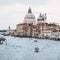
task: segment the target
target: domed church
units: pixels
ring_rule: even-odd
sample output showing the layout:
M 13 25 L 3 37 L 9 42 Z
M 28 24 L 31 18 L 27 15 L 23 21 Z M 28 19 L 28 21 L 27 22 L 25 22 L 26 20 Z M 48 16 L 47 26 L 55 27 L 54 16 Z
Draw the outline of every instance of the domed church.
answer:
M 45 14 L 41 14 L 41 12 L 39 16 L 37 19 L 37 23 L 44 22 L 46 22 L 46 17 L 47 17 L 45 12 Z
M 24 22 L 16 25 L 16 30 L 14 31 L 14 34 L 15 36 L 22 36 L 23 37 L 24 36 L 24 37 L 35 37 L 35 38 L 44 38 L 47 37 L 47 36 L 50 37 L 51 34 L 51 32 L 56 31 L 57 28 L 59 30 L 60 29 L 60 26 L 57 25 L 57 24 L 54 24 L 52 23 L 52 24 L 51 23 L 47 23 L 46 19 L 47 19 L 46 13 L 42 14 L 40 13 L 40 15 L 38 16 L 37 21 L 36 20 L 34 14 L 32 13 L 32 11 L 30 7 L 29 8 L 27 14 L 25 15 L 25 17 L 24 17 Z M 37 23 L 36 23 L 37 22 Z
M 31 8 L 29 6 L 28 12 L 25 16 L 24 19 L 24 23 L 31 24 L 32 22 L 33 26 L 36 22 L 36 20 L 34 14 L 32 12 Z

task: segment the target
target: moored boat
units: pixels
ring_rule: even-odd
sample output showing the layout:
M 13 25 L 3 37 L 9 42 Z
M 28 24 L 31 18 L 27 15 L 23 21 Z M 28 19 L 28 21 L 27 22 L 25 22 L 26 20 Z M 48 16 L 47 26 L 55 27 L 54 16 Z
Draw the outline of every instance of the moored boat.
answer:
M 0 44 L 4 44 L 3 43 L 6 39 L 4 37 L 0 37 Z

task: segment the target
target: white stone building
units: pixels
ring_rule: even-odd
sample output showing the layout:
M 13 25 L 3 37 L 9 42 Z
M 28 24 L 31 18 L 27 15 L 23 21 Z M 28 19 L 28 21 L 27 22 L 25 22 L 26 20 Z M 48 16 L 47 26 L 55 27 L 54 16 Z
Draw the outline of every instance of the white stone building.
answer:
M 30 7 L 28 10 L 28 13 L 26 14 L 24 18 L 24 22 L 20 24 L 17 24 L 15 34 L 16 35 L 22 36 L 33 37 L 41 38 L 50 37 L 52 32 L 53 31 L 60 28 L 60 26 L 53 23 L 51 24 L 52 23 L 47 23 L 46 20 L 46 14 L 47 13 L 43 14 L 40 13 L 39 17 L 37 19 L 37 24 L 36 21 L 34 14 L 33 15 L 32 11 Z

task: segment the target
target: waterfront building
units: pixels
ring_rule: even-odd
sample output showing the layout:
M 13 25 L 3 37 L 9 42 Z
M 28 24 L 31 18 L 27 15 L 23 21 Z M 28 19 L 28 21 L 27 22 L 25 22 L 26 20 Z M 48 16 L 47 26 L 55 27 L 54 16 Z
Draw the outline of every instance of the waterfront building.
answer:
M 27 37 L 25 36 L 31 37 L 29 36 L 33 34 L 30 33 L 31 30 L 31 26 L 30 25 L 26 23 L 21 23 L 23 24 L 17 24 L 16 29 L 17 35 L 23 36 Z
M 37 25 L 33 25 L 32 32 L 32 37 L 36 37 L 37 39 L 38 35 L 38 32 Z
M 25 16 L 24 18 L 24 22 L 21 24 L 17 24 L 16 29 L 17 34 L 16 32 L 16 34 L 21 36 L 25 36 L 32 37 L 32 33 L 33 35 L 32 31 L 33 27 L 32 26 L 36 24 L 36 20 L 34 14 L 32 12 L 31 8 L 29 6 L 28 12 Z
M 53 30 L 50 36 L 51 39 L 58 39 L 56 40 L 60 39 L 60 30 L 55 30 L 54 32 Z
M 43 30 L 44 32 L 46 27 L 46 25 L 45 27 L 46 23 L 46 14 L 47 13 L 43 14 L 40 13 L 39 17 L 37 19 L 37 23 L 39 27 L 38 29 L 39 31 L 38 36 L 39 34 L 39 38 L 45 37 L 44 36 Z
M 17 24 L 16 29 L 17 34 L 21 36 L 25 35 L 25 33 L 24 26 L 26 29 L 27 25 L 26 23 L 21 23 L 23 24 Z
M 15 29 L 12 30 L 10 26 L 9 25 L 7 32 L 6 31 L 5 35 L 13 35 L 15 33 Z
M 34 14 L 32 12 L 31 8 L 29 6 L 28 13 L 25 15 L 25 17 L 24 17 L 24 22 L 20 24 L 18 24 L 16 25 L 16 30 L 14 31 L 14 35 L 18 35 L 18 36 L 24 36 L 24 37 L 36 37 L 36 38 L 46 38 L 46 37 L 51 37 L 52 36 L 51 33 L 57 29 L 60 30 L 60 26 L 57 24 L 56 23 L 49 23 L 46 21 L 47 19 L 46 13 L 45 14 L 42 14 L 40 13 L 39 17 L 37 18 L 37 20 L 35 18 Z M 37 21 L 37 22 L 36 22 Z

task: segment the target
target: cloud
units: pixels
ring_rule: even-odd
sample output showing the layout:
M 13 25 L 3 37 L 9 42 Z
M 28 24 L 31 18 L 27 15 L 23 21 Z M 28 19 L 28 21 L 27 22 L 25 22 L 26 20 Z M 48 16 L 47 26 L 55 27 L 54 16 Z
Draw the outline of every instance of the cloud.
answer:
M 60 2 L 59 4 L 60 0 L 48 0 L 46 6 L 48 18 L 48 21 L 55 22 L 59 23 L 60 19 L 60 6 L 59 8 Z
M 0 29 L 7 29 L 10 24 L 12 28 L 16 28 L 16 24 L 18 24 L 18 23 L 22 23 L 24 19 L 24 17 L 27 12 L 29 7 L 29 4 L 26 4 L 26 3 L 22 3 L 25 2 L 25 1 L 22 0 L 22 1 L 17 1 L 17 0 L 15 0 L 15 3 L 14 0 L 12 0 L 9 2 L 10 4 L 2 4 L 2 5 L 0 4 Z M 37 3 L 35 3 L 36 1 L 34 2 L 34 0 L 33 1 L 31 1 L 31 5 L 30 5 L 32 9 L 33 13 L 35 16 L 37 20 L 37 17 L 39 16 L 40 13 L 40 11 L 41 13 L 47 13 L 47 20 L 48 22 L 57 22 L 57 23 L 60 23 L 59 21 L 60 21 L 60 7 L 59 7 L 60 6 L 60 3 L 59 2 L 60 2 L 60 0 L 46 0 L 46 3 L 45 0 L 42 1 L 42 0 L 37 0 Z M 0 3 L 3 3 L 3 2 L 1 2 L 2 0 L 0 0 Z M 42 3 L 42 4 L 39 4 L 39 3 Z M 4 2 L 7 3 L 7 2 Z M 6 0 L 6 1 L 8 1 Z M 23 1 L 23 2 L 22 1 Z M 34 2 L 34 3 L 33 3 Z M 45 2 L 45 3 L 44 3 Z
M 25 13 L 24 11 L 26 10 L 25 5 L 19 4 L 15 3 L 17 4 L 8 5 L 0 6 L 0 25 L 1 23 L 0 27 L 1 29 L 1 27 L 5 29 L 8 27 L 4 27 L 10 25 L 11 25 L 13 29 L 14 24 L 16 27 L 16 24 L 22 22 L 23 18 L 23 17 Z M 4 24 L 5 24 L 5 25 L 4 26 Z
M 47 4 L 45 3 L 49 0 L 0 0 L 0 5 L 10 4 L 14 3 L 12 4 L 17 3 L 21 3 L 26 5 L 33 4 L 31 5 L 35 4 L 33 5 L 41 4 L 39 5 L 45 4 Z

